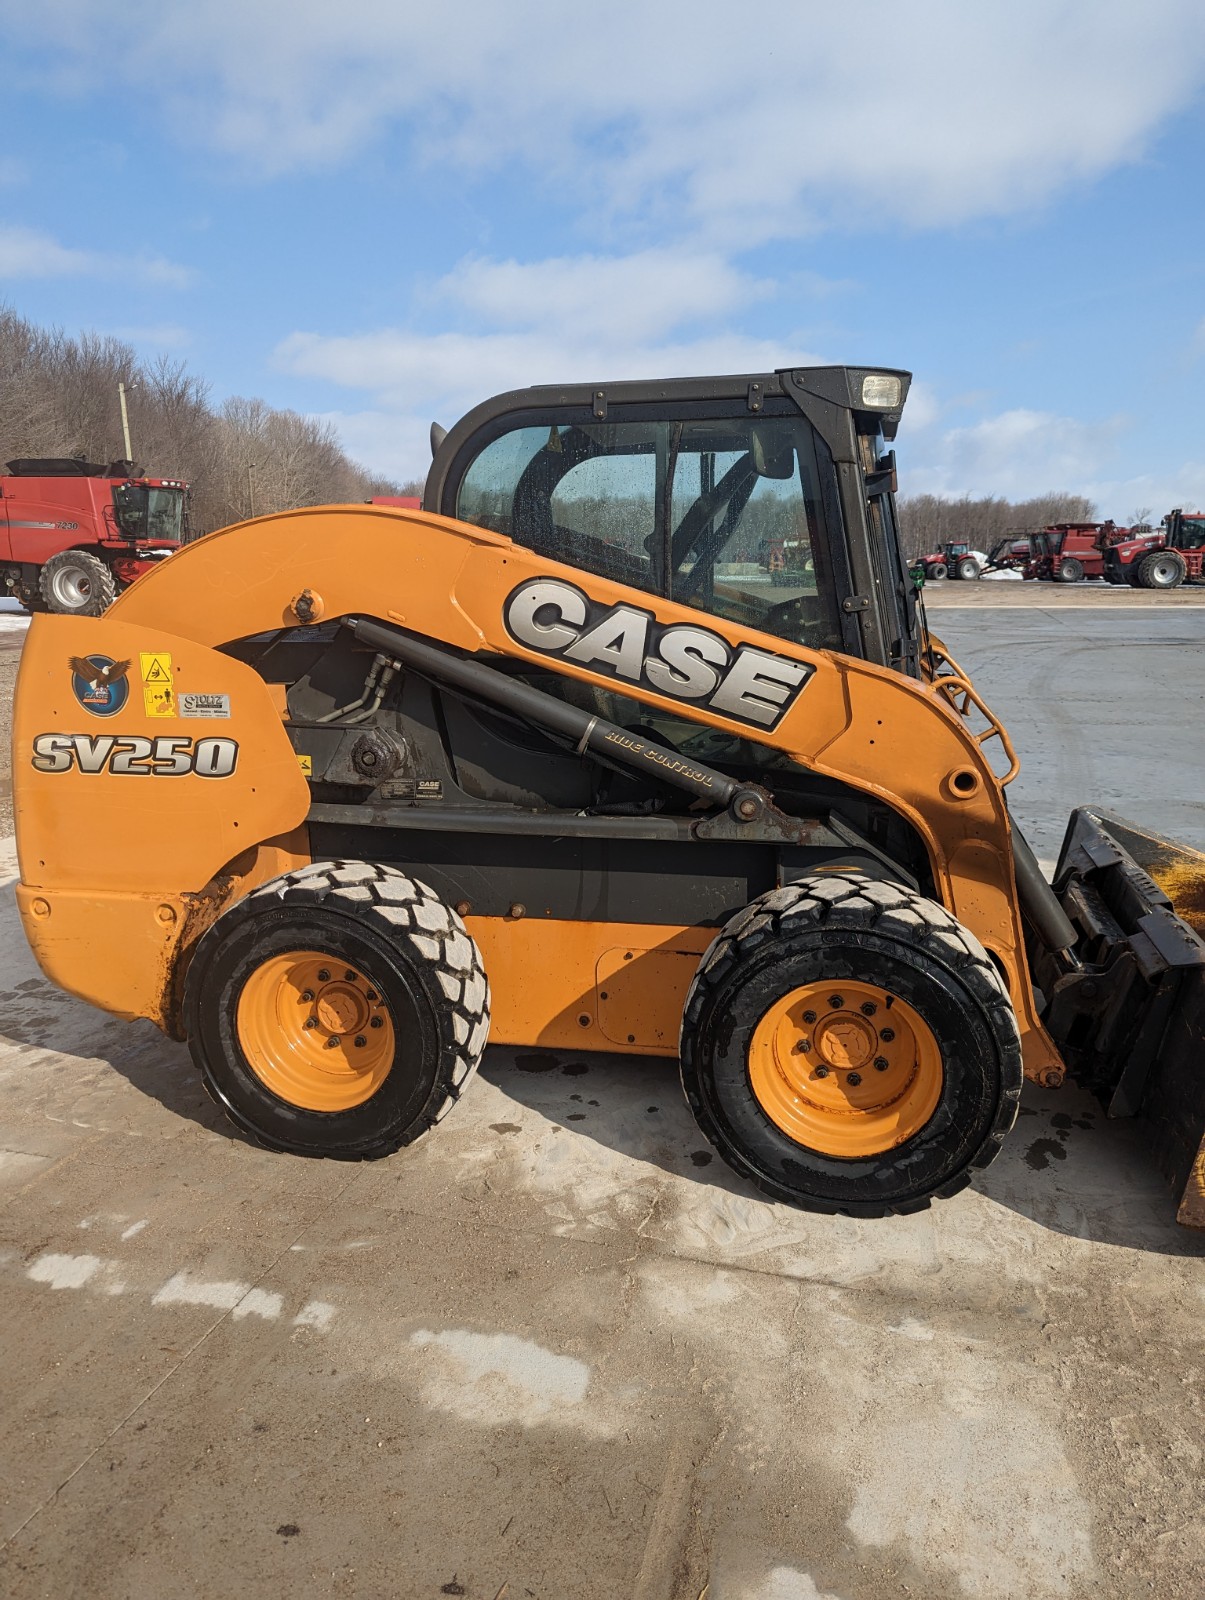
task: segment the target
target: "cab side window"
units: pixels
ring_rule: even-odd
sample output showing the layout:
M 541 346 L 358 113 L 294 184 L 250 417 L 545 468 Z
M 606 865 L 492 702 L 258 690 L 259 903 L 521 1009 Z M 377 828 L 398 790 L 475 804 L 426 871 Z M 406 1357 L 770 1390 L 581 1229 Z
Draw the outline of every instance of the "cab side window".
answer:
M 503 533 L 528 548 L 574 567 L 644 589 L 658 588 L 657 512 L 658 435 L 665 425 L 629 423 L 611 425 L 530 427 L 513 430 L 490 443 L 472 463 L 459 487 L 455 515 L 462 520 Z
M 518 427 L 487 443 L 460 481 L 454 513 L 459 519 L 492 529 L 551 559 L 814 648 L 841 647 L 823 530 L 818 442 L 802 417 L 738 417 L 546 424 Z

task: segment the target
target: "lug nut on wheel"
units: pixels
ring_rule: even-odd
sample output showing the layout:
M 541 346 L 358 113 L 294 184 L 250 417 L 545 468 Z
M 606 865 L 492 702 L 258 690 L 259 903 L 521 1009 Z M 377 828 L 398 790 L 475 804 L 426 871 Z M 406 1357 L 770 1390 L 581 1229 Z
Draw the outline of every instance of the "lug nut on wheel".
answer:
M 818 1065 L 814 1071 L 815 1078 L 827 1078 L 830 1069 L 826 1066 L 822 1065 Z
M 314 1016 L 310 1016 L 305 1019 L 303 1026 L 305 1029 L 310 1030 L 317 1026 L 317 1018 Z
M 817 1019 L 817 1013 L 813 1010 L 808 1009 L 803 1014 L 803 1021 L 808 1024 L 813 1024 Z
M 891 1028 L 883 1028 L 880 1032 L 880 1039 L 887 1044 L 894 1040 L 895 1036 L 895 1031 Z
M 862 1014 L 868 1017 L 874 1015 L 877 1009 L 876 1004 L 872 1001 L 864 1001 L 860 1008 Z
M 361 1034 L 356 1036 L 354 1042 L 356 1047 L 362 1048 L 367 1045 L 367 1040 L 366 1036 Z
M 384 1025 L 382 1016 L 374 1016 L 370 1021 L 370 1027 L 374 1029 L 379 1029 Z
M 324 983 L 329 982 L 331 974 L 328 969 L 323 968 L 318 971 L 317 976 L 318 981 Z
M 856 1071 L 850 1071 L 847 1075 L 847 1082 L 852 1087 L 856 1087 L 860 1085 L 862 1081 L 861 1074 Z
M 876 1071 L 883 1072 L 889 1070 L 889 1062 L 886 1057 L 880 1056 L 875 1058 L 873 1065 Z
M 831 1009 L 836 1010 L 842 1009 L 844 1004 L 843 996 L 839 994 L 834 994 L 829 996 L 829 1005 Z

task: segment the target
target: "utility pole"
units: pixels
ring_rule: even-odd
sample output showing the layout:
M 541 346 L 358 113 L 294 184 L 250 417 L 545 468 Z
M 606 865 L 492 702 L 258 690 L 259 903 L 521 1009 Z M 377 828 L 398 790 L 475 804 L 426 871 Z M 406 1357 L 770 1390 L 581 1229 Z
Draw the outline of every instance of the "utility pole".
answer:
M 250 517 L 254 518 L 256 514 L 255 507 L 253 473 L 256 468 L 256 463 L 249 462 L 247 466 L 247 473 L 248 491 L 250 511 Z
M 133 455 L 130 435 L 126 395 L 137 385 L 133 384 L 128 386 L 122 381 L 118 381 L 118 389 L 121 419 L 126 460 L 133 462 Z

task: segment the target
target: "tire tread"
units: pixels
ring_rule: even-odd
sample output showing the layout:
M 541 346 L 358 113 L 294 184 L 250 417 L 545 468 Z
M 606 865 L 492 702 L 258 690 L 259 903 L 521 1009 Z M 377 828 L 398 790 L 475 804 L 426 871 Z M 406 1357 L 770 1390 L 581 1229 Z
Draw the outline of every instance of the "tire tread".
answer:
M 861 1203 L 851 1206 L 808 1200 L 809 1208 L 830 1214 L 848 1211 L 872 1218 L 924 1210 L 932 1199 L 948 1198 L 969 1184 L 973 1171 L 990 1165 L 1017 1118 L 1023 1079 L 1019 1030 L 1012 1002 L 998 969 L 979 940 L 944 907 L 911 889 L 888 880 L 867 881 L 853 875 L 832 874 L 775 890 L 754 900 L 723 927 L 702 958 L 687 996 L 681 1025 L 680 1056 L 685 1068 L 693 1065 L 692 1046 L 699 1024 L 714 992 L 730 973 L 767 941 L 804 924 L 822 929 L 839 916 L 842 930 L 890 934 L 918 945 L 930 959 L 955 972 L 982 1005 L 1001 1049 L 1003 1080 L 999 1107 L 989 1131 L 966 1167 L 926 1197 L 888 1204 Z M 705 1134 L 708 1129 L 684 1075 L 684 1089 Z M 744 1173 L 754 1184 L 759 1182 L 751 1172 Z

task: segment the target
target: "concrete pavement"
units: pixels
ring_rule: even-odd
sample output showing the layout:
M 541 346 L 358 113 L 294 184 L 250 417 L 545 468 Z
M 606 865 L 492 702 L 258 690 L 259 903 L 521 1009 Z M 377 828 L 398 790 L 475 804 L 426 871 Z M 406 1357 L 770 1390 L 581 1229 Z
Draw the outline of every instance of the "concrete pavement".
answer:
M 380 1164 L 348 1166 L 278 1157 L 241 1142 L 199 1092 L 186 1052 L 145 1025 L 124 1025 L 54 991 L 37 972 L 14 915 L 11 853 L 0 858 L 0 1284 L 0 1586 L 11 1596 L 469 1596 L 486 1600 L 779 1600 L 1197 1598 L 1204 1550 L 1205 1241 L 1173 1226 L 1171 1205 L 1126 1124 L 1111 1123 L 1078 1091 L 1026 1091 L 1021 1119 L 1002 1156 L 966 1193 L 919 1216 L 872 1223 L 816 1217 L 764 1202 L 725 1171 L 693 1128 L 671 1063 L 492 1049 L 467 1100 L 418 1147 Z M 1154 619 L 1155 637 L 1122 619 L 996 618 L 988 613 L 940 627 L 1027 753 L 1023 819 L 1047 850 L 1054 817 L 1108 776 L 1150 821 L 1200 826 L 1201 746 L 1184 739 L 1202 692 L 1201 618 Z M 1025 706 L 1044 672 L 1088 715 L 1075 746 L 1068 724 Z M 1131 678 L 1123 714 L 1101 711 L 1100 683 Z

